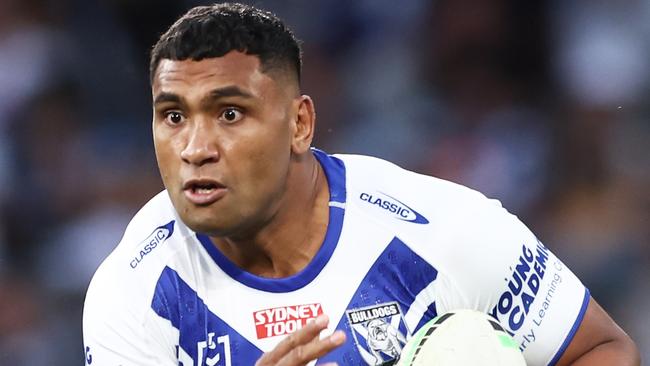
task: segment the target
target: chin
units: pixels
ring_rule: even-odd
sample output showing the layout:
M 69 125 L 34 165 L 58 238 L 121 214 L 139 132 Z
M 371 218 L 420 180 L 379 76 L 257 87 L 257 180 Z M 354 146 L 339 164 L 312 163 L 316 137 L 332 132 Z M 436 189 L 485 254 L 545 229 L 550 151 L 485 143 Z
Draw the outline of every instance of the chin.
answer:
M 213 221 L 190 219 L 182 218 L 183 222 L 192 230 L 199 233 L 211 236 L 222 236 L 226 234 L 229 230 L 218 224 Z
M 217 209 L 211 206 L 209 207 L 182 207 L 177 211 L 183 223 L 193 231 L 202 234 L 215 237 L 236 237 L 247 236 L 256 225 L 251 224 L 258 221 L 251 218 L 240 212 L 233 212 L 224 208 Z M 229 211 L 230 215 L 218 214 Z
M 217 235 L 217 233 L 228 231 L 227 227 L 228 225 L 214 218 L 218 217 L 210 207 L 194 207 L 187 205 L 181 200 L 178 204 L 174 204 L 178 215 L 183 223 L 194 232 L 209 235 Z

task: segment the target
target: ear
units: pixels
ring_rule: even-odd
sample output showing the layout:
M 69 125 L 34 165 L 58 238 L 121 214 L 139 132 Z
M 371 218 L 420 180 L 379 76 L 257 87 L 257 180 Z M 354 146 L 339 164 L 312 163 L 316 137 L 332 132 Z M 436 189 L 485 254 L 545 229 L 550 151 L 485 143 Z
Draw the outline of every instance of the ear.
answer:
M 296 111 L 294 115 L 294 129 L 292 139 L 292 153 L 299 155 L 306 153 L 310 149 L 315 127 L 315 118 L 316 120 L 314 105 L 312 99 L 306 95 L 302 95 L 294 100 L 294 107 Z

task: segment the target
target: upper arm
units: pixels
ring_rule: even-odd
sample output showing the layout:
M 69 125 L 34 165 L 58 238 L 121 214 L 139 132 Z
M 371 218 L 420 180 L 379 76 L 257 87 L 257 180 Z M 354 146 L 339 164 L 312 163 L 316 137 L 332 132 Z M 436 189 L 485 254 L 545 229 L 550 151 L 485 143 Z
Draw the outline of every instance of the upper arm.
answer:
M 640 365 L 640 360 L 638 351 L 634 343 L 629 337 L 608 315 L 593 298 L 591 298 L 584 317 L 575 335 L 557 364 L 558 366 L 562 366 L 574 364 L 579 365 Z
M 575 275 L 546 247 L 536 237 L 523 223 L 498 205 L 491 204 L 476 207 L 470 216 L 465 217 L 464 230 L 453 240 L 453 246 L 447 251 L 445 261 L 447 265 L 444 271 L 445 282 L 452 291 L 439 305 L 444 305 L 443 311 L 459 308 L 470 308 L 485 312 L 497 319 L 513 335 L 529 366 L 543 366 L 555 364 L 562 356 L 573 338 L 587 311 L 590 296 L 589 292 Z

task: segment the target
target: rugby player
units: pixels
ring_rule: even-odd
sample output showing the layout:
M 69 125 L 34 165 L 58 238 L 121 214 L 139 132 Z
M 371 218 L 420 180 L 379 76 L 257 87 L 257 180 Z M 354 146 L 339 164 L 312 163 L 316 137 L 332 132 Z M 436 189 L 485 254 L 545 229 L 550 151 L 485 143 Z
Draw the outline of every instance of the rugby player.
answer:
M 419 175 L 382 160 L 366 156 L 330 155 L 312 147 L 316 113 L 313 100 L 300 91 L 301 51 L 298 41 L 282 21 L 268 12 L 237 3 L 194 7 L 161 36 L 151 54 L 150 75 L 153 106 L 153 138 L 158 165 L 165 188 L 139 211 L 127 227 L 123 239 L 97 271 L 88 290 L 84 312 L 84 339 L 87 365 L 156 365 L 293 366 L 310 364 L 387 365 L 394 363 L 408 337 L 437 315 L 453 309 L 470 308 L 491 314 L 514 336 L 529 365 L 639 365 L 635 344 L 598 304 L 572 272 L 514 216 L 501 207 L 500 203 L 468 188 L 428 176 Z

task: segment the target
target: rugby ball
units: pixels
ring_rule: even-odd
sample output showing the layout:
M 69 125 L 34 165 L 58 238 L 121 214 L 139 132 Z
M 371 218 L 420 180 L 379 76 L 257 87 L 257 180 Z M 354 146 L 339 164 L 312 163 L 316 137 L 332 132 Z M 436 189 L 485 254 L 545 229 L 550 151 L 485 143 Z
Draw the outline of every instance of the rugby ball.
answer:
M 515 341 L 496 320 L 483 313 L 477 311 L 464 309 L 447 312 L 433 319 L 420 328 L 409 340 L 402 350 L 400 358 L 395 366 L 474 366 L 479 365 L 502 366 L 526 366 L 525 360 Z

